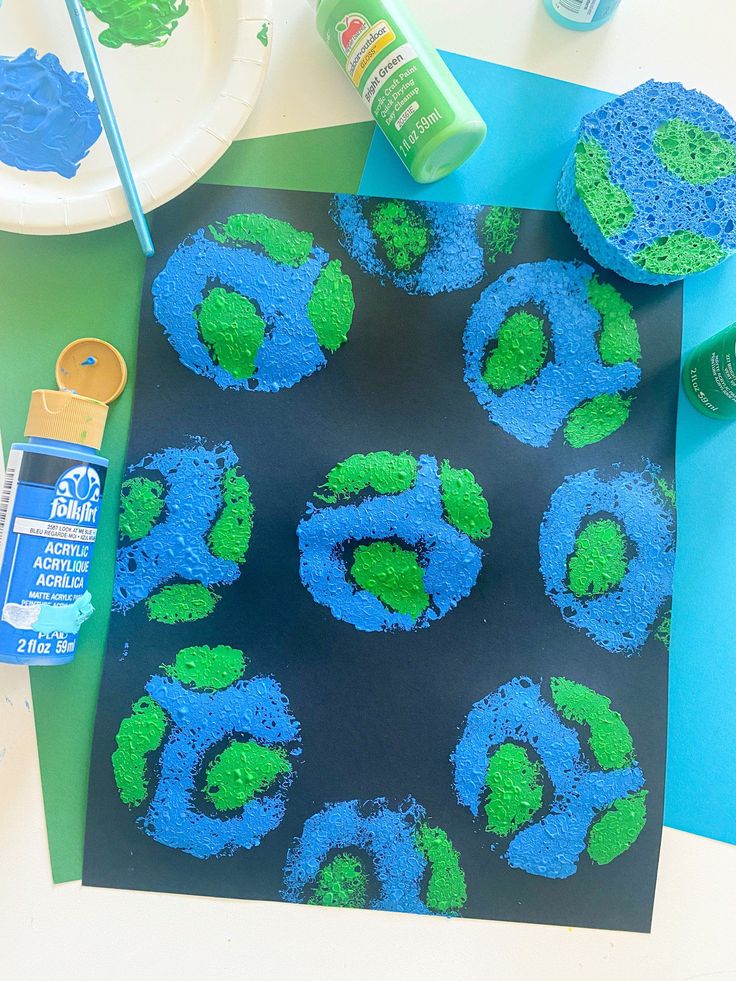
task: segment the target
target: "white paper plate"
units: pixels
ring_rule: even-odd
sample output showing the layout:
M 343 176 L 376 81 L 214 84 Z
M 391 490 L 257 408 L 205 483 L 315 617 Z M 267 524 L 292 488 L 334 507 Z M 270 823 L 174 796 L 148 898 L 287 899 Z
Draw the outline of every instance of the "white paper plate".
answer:
M 124 45 L 116 50 L 97 43 L 101 63 L 145 211 L 150 211 L 182 193 L 217 161 L 241 130 L 259 96 L 268 65 L 272 39 L 272 0 L 188 0 L 189 9 L 165 45 L 158 47 Z M 53 173 L 26 172 L 0 163 L 0 229 L 41 235 L 88 231 L 128 221 L 130 217 L 104 131 L 70 180 Z M 85 71 L 63 0 L 6 0 L 0 8 L 0 56 L 14 57 L 33 46 L 40 56 L 50 51 L 57 55 L 66 71 Z M 95 40 L 106 26 L 89 12 L 88 21 Z M 262 41 L 264 23 L 268 25 L 266 46 Z

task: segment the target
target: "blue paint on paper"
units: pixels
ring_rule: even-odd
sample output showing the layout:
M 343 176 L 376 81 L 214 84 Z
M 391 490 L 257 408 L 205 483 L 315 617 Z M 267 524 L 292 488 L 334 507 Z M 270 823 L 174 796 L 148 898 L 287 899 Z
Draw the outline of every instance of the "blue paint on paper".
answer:
M 380 886 L 380 895 L 369 906 L 373 909 L 398 912 L 427 914 L 431 912 L 421 899 L 421 886 L 428 862 L 413 840 L 416 827 L 426 816 L 424 808 L 410 797 L 396 810 L 391 809 L 385 799 L 380 798 L 362 805 L 356 800 L 326 805 L 324 809 L 307 820 L 300 838 L 288 853 L 284 873 L 283 899 L 293 903 L 305 902 L 323 864 L 333 850 L 359 848 L 372 859 L 374 874 Z
M 285 796 L 294 774 L 282 775 L 278 790 L 248 801 L 237 816 L 226 818 L 209 816 L 197 809 L 195 796 L 205 754 L 227 737 L 246 735 L 262 745 L 288 747 L 299 740 L 299 725 L 293 717 L 281 688 L 272 677 L 259 676 L 247 681 L 238 681 L 225 690 L 209 693 L 187 689 L 177 680 L 155 675 L 146 686 L 147 693 L 167 713 L 173 728 L 161 753 L 160 776 L 152 802 L 142 823 L 145 832 L 160 843 L 203 859 L 257 846 L 263 837 L 280 825 L 285 813 Z
M 454 206 L 441 203 L 429 203 L 416 206 L 430 230 L 430 243 L 417 268 L 407 271 L 397 270 L 379 256 L 377 239 L 366 216 L 366 208 L 373 203 L 368 199 L 345 194 L 336 196 L 331 215 L 342 232 L 340 242 L 366 273 L 391 282 L 408 293 L 430 295 L 470 288 L 480 281 L 485 271 L 484 251 L 480 243 L 478 225 L 483 208 L 478 206 Z
M 474 307 L 464 335 L 465 357 L 465 380 L 494 423 L 524 443 L 538 447 L 547 446 L 575 408 L 598 395 L 629 392 L 637 386 L 641 377 L 640 369 L 631 361 L 609 367 L 603 364 L 597 344 L 597 336 L 602 326 L 602 317 L 589 301 L 587 288 L 594 271 L 588 264 L 551 260 L 524 264 L 511 269 L 486 289 Z M 548 362 L 532 380 L 502 393 L 495 392 L 484 379 L 483 374 L 489 346 L 511 312 L 530 303 L 540 307 L 549 322 L 554 360 Z
M 478 818 L 485 794 L 488 760 L 493 751 L 508 741 L 529 746 L 541 761 L 552 785 L 553 800 L 544 817 L 520 830 L 511 840 L 503 856 L 510 866 L 544 878 L 565 879 L 575 873 L 593 821 L 617 800 L 644 787 L 644 775 L 637 764 L 614 771 L 592 770 L 583 753 L 577 732 L 563 723 L 551 705 L 542 698 L 540 686 L 524 676 L 512 680 L 475 704 L 468 716 L 464 731 L 452 757 L 458 801 Z
M 303 582 L 317 602 L 330 608 L 335 617 L 350 623 L 363 631 L 406 630 L 428 626 L 445 615 L 470 593 L 480 573 L 482 552 L 468 537 L 453 527 L 444 517 L 438 464 L 434 457 L 424 455 L 419 458 L 417 478 L 413 487 L 398 494 L 371 497 L 357 504 L 319 508 L 312 507 L 297 529 L 301 554 L 300 573 Z M 394 536 L 418 552 L 424 568 L 424 585 L 432 604 L 416 621 L 411 615 L 390 611 L 373 593 L 358 588 L 350 582 L 343 554 L 344 547 L 352 542 L 391 540 Z
M 89 97 L 87 81 L 82 73 L 65 71 L 56 55 L 48 53 L 39 58 L 35 49 L 30 48 L 15 58 L 0 57 L 0 162 L 24 171 L 55 172 L 66 178 L 74 178 L 80 164 L 99 137 L 102 130 L 96 103 Z
M 585 631 L 595 642 L 609 651 L 631 655 L 639 652 L 648 639 L 655 620 L 672 593 L 675 559 L 674 515 L 655 485 L 652 474 L 623 472 L 608 480 L 600 478 L 596 469 L 568 477 L 554 493 L 540 529 L 540 566 L 548 596 L 560 610 L 565 621 Z M 574 551 L 578 535 L 587 519 L 610 514 L 620 523 L 634 547 L 625 577 L 619 586 L 600 596 L 580 599 L 568 588 L 568 562 Z
M 230 444 L 226 442 L 210 450 L 200 441 L 186 448 L 169 448 L 145 457 L 129 472 L 150 472 L 154 479 L 160 474 L 166 483 L 166 519 L 155 525 L 145 537 L 118 550 L 113 595 L 113 608 L 121 612 L 127 612 L 161 586 L 175 580 L 200 583 L 206 586 L 233 583 L 239 577 L 239 566 L 235 561 L 214 557 L 207 543 L 207 535 L 223 504 L 221 485 L 224 472 L 237 464 L 238 459 Z

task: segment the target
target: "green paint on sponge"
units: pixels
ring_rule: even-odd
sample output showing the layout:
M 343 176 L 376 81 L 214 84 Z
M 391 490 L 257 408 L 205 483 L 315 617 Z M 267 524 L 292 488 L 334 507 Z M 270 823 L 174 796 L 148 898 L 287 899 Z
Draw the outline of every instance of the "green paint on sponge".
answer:
M 501 836 L 510 835 L 532 819 L 542 806 L 543 790 L 541 765 L 530 758 L 525 748 L 512 743 L 505 743 L 490 758 L 486 775 L 486 785 L 489 792 L 484 809 L 487 819 L 487 831 Z
M 299 231 L 286 222 L 259 214 L 238 214 L 230 216 L 223 224 L 209 226 L 209 230 L 214 239 L 222 244 L 245 243 L 260 245 L 268 256 L 276 262 L 282 263 L 296 268 L 303 264 L 309 257 L 313 244 L 313 237 L 310 233 Z
M 707 131 L 696 125 L 676 117 L 660 125 L 654 136 L 654 148 L 664 167 L 690 184 L 704 186 L 736 173 L 736 146 L 716 132 Z
M 619 523 L 612 519 L 606 518 L 588 523 L 577 537 L 574 552 L 568 562 L 568 574 L 570 589 L 578 599 L 597 597 L 606 593 L 621 584 L 628 569 L 627 546 L 627 538 Z
M 417 618 L 428 609 L 430 602 L 424 583 L 424 572 L 415 553 L 388 542 L 379 541 L 366 545 L 360 545 L 355 550 L 351 574 L 358 586 L 372 593 L 389 608 L 395 612 Z
M 493 528 L 488 505 L 482 489 L 468 469 L 454 469 L 446 459 L 440 469 L 442 499 L 444 508 L 450 521 L 456 528 L 475 540 L 488 538 Z
M 169 676 L 184 684 L 203 691 L 214 691 L 223 690 L 236 682 L 243 674 L 246 664 L 246 658 L 242 651 L 223 645 L 212 647 L 204 645 L 185 648 L 179 651 L 173 665 L 161 667 Z
M 145 601 L 150 619 L 168 624 L 191 622 L 205 618 L 212 613 L 220 597 L 200 583 L 180 583 L 164 587 Z
M 162 482 L 139 476 L 128 479 L 123 482 L 121 490 L 119 529 L 120 535 L 132 541 L 137 541 L 145 537 L 152 529 L 163 511 L 165 504 L 164 498 L 165 490 Z
M 241 808 L 258 794 L 267 790 L 279 777 L 292 772 L 284 749 L 261 746 L 252 739 L 246 742 L 234 741 L 207 767 L 205 793 L 218 811 L 228 811 Z
M 418 466 L 416 459 L 408 453 L 394 454 L 384 451 L 379 451 L 367 454 L 355 454 L 333 468 L 328 475 L 324 488 L 328 493 L 323 495 L 315 494 L 317 498 L 328 503 L 335 503 L 338 498 L 356 494 L 370 488 L 380 494 L 397 493 L 410 489 L 416 479 Z
M 530 380 L 536 376 L 545 362 L 548 352 L 548 342 L 544 332 L 544 323 L 541 318 L 532 315 L 525 311 L 517 311 L 507 318 L 498 331 L 496 347 L 492 350 L 487 359 L 483 374 L 484 379 L 489 386 L 497 391 L 506 391 Z
M 130 806 L 139 806 L 146 798 L 148 790 L 146 771 L 147 755 L 159 748 L 163 741 L 167 724 L 167 717 L 161 708 L 146 695 L 133 704 L 131 715 L 121 721 L 116 737 L 117 747 L 112 755 L 113 774 L 121 801 Z
M 565 719 L 579 724 L 588 726 L 590 731 L 588 743 L 599 765 L 605 770 L 619 769 L 634 764 L 634 748 L 630 733 L 620 714 L 611 709 L 610 699 L 580 684 L 561 677 L 551 678 L 550 684 L 555 704 Z
M 460 856 L 443 829 L 430 827 L 427 823 L 421 823 L 415 833 L 416 843 L 430 865 L 431 871 L 426 897 L 426 905 L 435 912 L 445 914 L 455 912 L 462 908 L 467 900 L 467 891 L 465 878 L 460 862 Z
M 235 467 L 227 470 L 223 476 L 222 487 L 223 507 L 220 515 L 209 533 L 208 540 L 211 551 L 216 557 L 240 563 L 244 562 L 252 534 L 254 509 L 252 503 L 249 482 Z
M 339 908 L 364 908 L 367 904 L 367 878 L 363 865 L 357 857 L 347 854 L 336 855 L 336 857 L 319 871 L 313 895 L 307 904 Z
M 598 442 L 612 434 L 624 425 L 630 414 L 631 399 L 627 399 L 618 393 L 612 394 L 603 393 L 577 406 L 570 414 L 565 425 L 564 434 L 566 442 L 574 448 L 580 448 Z
M 255 358 L 266 337 L 266 325 L 250 299 L 236 292 L 216 286 L 206 296 L 197 315 L 201 337 L 210 350 L 214 360 L 235 379 L 249 379 L 255 372 Z
M 580 140 L 575 147 L 575 181 L 576 191 L 604 236 L 608 238 L 624 230 L 635 217 L 635 208 L 627 193 L 611 181 L 610 176 L 611 163 L 607 153 L 603 146 L 595 140 Z
M 428 252 L 431 235 L 430 228 L 422 215 L 407 202 L 392 200 L 379 203 L 370 215 L 370 228 L 382 244 L 389 262 L 400 272 L 407 272 Z
M 642 790 L 617 800 L 611 806 L 590 829 L 587 850 L 592 861 L 599 865 L 606 865 L 625 852 L 638 838 L 646 822 L 646 799 L 648 791 Z
M 588 282 L 588 295 L 591 303 L 601 316 L 602 326 L 598 339 L 598 347 L 603 363 L 609 366 L 630 362 L 638 363 L 641 358 L 641 351 L 639 335 L 636 323 L 632 315 L 633 308 L 612 285 L 600 282 L 594 275 Z
M 351 278 L 342 273 L 341 261 L 333 259 L 321 270 L 308 303 L 308 315 L 314 327 L 320 345 L 334 353 L 347 339 L 352 322 L 355 309 Z
M 704 271 L 716 265 L 726 257 L 726 253 L 716 241 L 700 234 L 689 230 L 680 230 L 658 239 L 633 256 L 633 262 L 653 274 L 683 277 L 695 273 Z
M 494 262 L 499 254 L 511 254 L 515 246 L 518 236 L 521 217 L 520 211 L 516 208 L 496 206 L 489 208 L 483 220 L 482 231 L 486 257 L 489 262 Z

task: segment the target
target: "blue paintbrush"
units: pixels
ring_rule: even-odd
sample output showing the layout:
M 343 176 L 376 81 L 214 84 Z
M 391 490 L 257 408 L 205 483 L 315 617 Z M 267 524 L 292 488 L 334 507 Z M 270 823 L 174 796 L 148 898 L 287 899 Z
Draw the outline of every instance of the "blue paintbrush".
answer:
M 154 247 L 122 139 L 102 73 L 98 57 L 80 0 L 65 0 L 103 125 L 127 201 L 134 225 L 144 254 L 149 257 L 154 254 Z

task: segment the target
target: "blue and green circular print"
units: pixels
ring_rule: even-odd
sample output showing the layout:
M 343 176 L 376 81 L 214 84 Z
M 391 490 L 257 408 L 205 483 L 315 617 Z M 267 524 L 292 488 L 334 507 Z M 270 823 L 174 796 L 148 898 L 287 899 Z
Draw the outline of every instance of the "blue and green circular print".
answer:
M 511 254 L 516 243 L 520 222 L 520 211 L 512 208 L 408 201 L 337 195 L 332 206 L 332 216 L 341 232 L 341 243 L 365 272 L 395 285 L 410 294 L 436 295 L 472 287 L 480 281 L 488 265 L 492 265 L 500 254 Z
M 674 573 L 675 551 L 674 492 L 652 467 L 641 472 L 621 472 L 604 479 L 595 469 L 568 477 L 554 493 L 540 527 L 540 566 L 547 594 L 567 622 L 587 633 L 601 648 L 629 656 L 639 653 L 649 637 L 655 623 L 671 600 Z M 657 635 L 666 642 L 667 626 L 664 620 Z
M 410 797 L 395 809 L 385 799 L 379 798 L 362 804 L 355 800 L 326 805 L 324 809 L 307 820 L 300 838 L 289 851 L 284 872 L 283 898 L 290 902 L 337 907 L 366 908 L 398 912 L 453 915 L 461 911 L 467 899 L 466 885 L 459 855 L 444 830 L 430 825 L 424 808 Z
M 458 802 L 483 822 L 493 850 L 503 844 L 503 859 L 513 868 L 550 879 L 566 879 L 575 873 L 584 850 L 595 865 L 607 865 L 633 846 L 646 824 L 645 778 L 637 762 L 631 734 L 620 714 L 611 707 L 611 699 L 581 684 L 562 677 L 551 677 L 546 698 L 540 684 L 527 677 L 516 677 L 473 705 L 452 758 Z
M 579 448 L 600 441 L 620 429 L 628 419 L 633 395 L 642 375 L 638 366 L 641 356 L 639 335 L 630 304 L 611 285 L 599 280 L 588 264 L 551 260 L 514 267 L 486 289 L 474 307 L 464 334 L 465 381 L 494 424 L 524 443 L 537 447 L 548 446 L 557 432 L 562 429 L 567 444 Z
M 312 234 L 297 230 L 288 223 L 258 214 L 234 214 L 222 223 L 199 229 L 176 249 L 152 285 L 154 313 L 185 367 L 216 382 L 219 387 L 266 392 L 289 388 L 326 365 L 327 354 L 336 352 L 347 340 L 355 308 L 351 281 L 342 271 L 341 263 L 315 244 Z
M 257 676 L 245 681 L 246 659 L 242 651 L 223 645 L 190 647 L 178 652 L 173 664 L 162 666 L 162 673 L 152 676 L 145 687 L 145 694 L 132 705 L 131 712 L 119 725 L 111 765 L 120 801 L 132 809 L 149 804 L 139 824 L 144 832 L 158 842 L 203 860 L 259 845 L 263 837 L 280 825 L 285 813 L 287 792 L 294 776 L 294 761 L 300 754 L 300 727 L 278 682 L 270 676 Z
M 470 471 L 452 467 L 448 460 L 439 465 L 435 457 L 381 452 L 353 455 L 333 468 L 298 527 L 301 579 L 317 602 L 328 607 L 335 617 L 365 631 L 408 630 L 428 626 L 445 615 L 470 593 L 481 571 L 482 551 L 477 543 L 490 537 L 492 524 L 485 495 Z
M 144 600 L 149 618 L 166 624 L 197 620 L 210 615 L 220 597 L 212 587 L 231 584 L 238 578 L 250 543 L 254 514 L 248 481 L 238 468 L 238 458 L 229 442 L 209 448 L 202 440 L 194 440 L 187 448 L 169 448 L 149 455 L 132 467 L 122 486 L 119 530 L 121 543 L 117 554 L 113 598 L 113 609 L 125 613 Z

